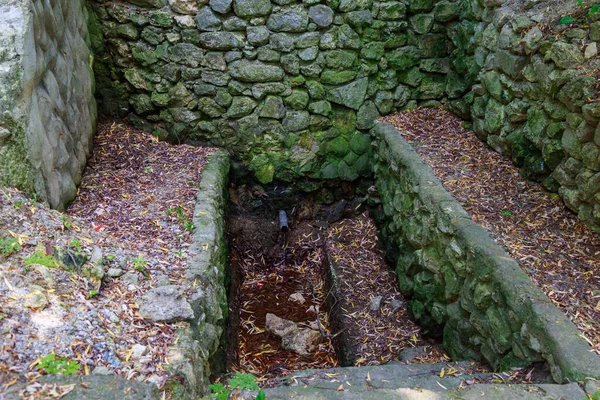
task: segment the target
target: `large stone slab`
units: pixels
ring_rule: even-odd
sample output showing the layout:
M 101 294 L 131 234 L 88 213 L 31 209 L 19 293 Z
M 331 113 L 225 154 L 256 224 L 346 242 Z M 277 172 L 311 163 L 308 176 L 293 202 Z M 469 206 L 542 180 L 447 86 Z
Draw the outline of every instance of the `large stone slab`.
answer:
M 282 80 L 284 76 L 284 70 L 280 67 L 276 65 L 266 64 L 259 61 L 249 61 L 244 59 L 232 63 L 229 71 L 232 77 L 244 82 L 269 82 Z
M 357 110 L 358 110 L 363 103 L 366 95 L 368 84 L 368 78 L 362 78 L 341 87 L 337 87 L 329 90 L 327 93 L 327 99 L 332 102 L 338 104 Z

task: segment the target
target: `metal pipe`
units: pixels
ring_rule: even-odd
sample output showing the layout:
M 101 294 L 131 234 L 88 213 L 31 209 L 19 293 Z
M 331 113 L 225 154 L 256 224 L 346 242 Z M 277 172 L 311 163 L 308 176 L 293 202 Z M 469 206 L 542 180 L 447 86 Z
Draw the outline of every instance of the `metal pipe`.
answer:
M 282 211 L 279 211 L 279 216 L 280 230 L 285 233 L 289 230 L 287 214 L 286 213 L 284 210 L 280 210 Z

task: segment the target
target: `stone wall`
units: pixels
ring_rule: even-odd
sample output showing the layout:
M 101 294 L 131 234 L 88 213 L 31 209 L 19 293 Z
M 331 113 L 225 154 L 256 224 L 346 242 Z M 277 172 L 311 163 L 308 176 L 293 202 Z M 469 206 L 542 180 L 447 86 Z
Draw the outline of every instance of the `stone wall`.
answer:
M 449 58 L 451 43 L 447 37 L 448 29 L 458 17 L 458 3 L 451 1 L 310 0 L 301 2 L 296 0 L 132 0 L 128 2 L 109 1 L 93 3 L 98 17 L 92 21 L 98 41 L 96 71 L 102 108 L 109 113 L 129 116 L 130 120 L 153 131 L 157 136 L 176 142 L 203 143 L 225 147 L 265 184 L 275 179 L 287 182 L 301 178 L 353 180 L 371 173 L 371 153 L 367 131 L 379 114 L 387 114 L 401 107 L 436 103 L 445 97 L 458 98 L 468 89 L 468 84 L 453 71 Z
M 454 28 L 453 39 L 460 59 L 455 64 L 462 63 L 472 71 L 478 71 L 470 79 L 478 82 L 466 98 L 448 104 L 451 110 L 473 121 L 472 128 L 476 135 L 496 150 L 511 157 L 529 178 L 541 181 L 548 190 L 558 193 L 568 207 L 593 229 L 600 230 L 600 112 L 600 97 L 598 91 L 598 79 L 600 68 L 597 45 L 600 38 L 600 14 L 583 17 L 576 2 L 546 1 L 540 3 L 530 2 L 524 11 L 520 2 L 464 1 L 471 9 Z M 581 18 L 580 23 L 573 26 L 559 25 L 559 19 L 567 15 Z
M 87 15 L 83 0 L 6 0 L 0 7 L 0 185 L 14 186 L 31 193 L 35 193 L 54 208 L 63 209 L 73 198 L 89 153 L 96 122 L 96 105 L 93 95 L 93 74 L 91 69 L 92 59 L 88 44 Z
M 513 367 L 523 367 L 535 361 L 545 360 L 549 365 L 555 382 L 580 381 L 587 377 L 600 378 L 600 358 L 592 352 L 588 343 L 581 337 L 573 323 L 547 299 L 515 262 L 490 238 L 485 230 L 473 222 L 470 217 L 443 187 L 432 171 L 412 148 L 392 126 L 378 123 L 371 131 L 374 147 L 376 184 L 381 200 L 381 209 L 376 214 L 389 255 L 397 264 L 396 270 L 401 291 L 409 298 L 409 310 L 420 325 L 431 332 L 443 333 L 444 346 L 451 356 L 460 359 L 484 360 L 495 368 L 503 370 Z
M 227 190 L 230 161 L 228 154 L 224 150 L 219 150 L 210 156 L 203 171 L 195 206 L 193 221 L 194 226 L 193 243 L 190 252 L 195 255 L 186 270 L 185 277 L 196 288 L 194 293 L 189 300 L 195 316 L 188 327 L 177 332 L 178 340 L 169 349 L 168 362 L 173 373 L 181 377 L 185 384 L 185 392 L 189 398 L 197 398 L 205 393 L 208 388 L 210 376 L 225 372 L 225 332 L 228 319 L 227 292 L 228 282 L 228 248 L 224 228 L 225 215 L 227 204 Z

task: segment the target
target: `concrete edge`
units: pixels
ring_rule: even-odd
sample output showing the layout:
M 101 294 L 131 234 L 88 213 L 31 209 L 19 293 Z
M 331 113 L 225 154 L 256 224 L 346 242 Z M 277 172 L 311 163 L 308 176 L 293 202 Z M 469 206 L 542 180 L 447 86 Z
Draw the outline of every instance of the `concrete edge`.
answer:
M 487 266 L 480 273 L 489 273 L 498 281 L 510 307 L 517 305 L 528 310 L 528 315 L 524 318 L 527 322 L 528 334 L 542 344 L 541 352 L 543 357 L 550 365 L 553 377 L 558 382 L 582 381 L 586 378 L 600 378 L 600 358 L 596 355 L 573 323 L 568 319 L 564 313 L 554 306 L 542 291 L 532 283 L 529 277 L 509 255 L 489 236 L 485 230 L 470 219 L 460 218 L 456 233 L 468 246 L 479 260 L 478 264 Z M 449 208 L 460 215 L 469 215 L 455 199 L 445 189 L 432 170 L 392 125 L 378 122 L 371 130 L 372 136 L 385 142 L 394 156 L 394 160 L 387 160 L 392 170 L 403 169 L 407 171 L 420 187 L 436 193 L 422 196 L 437 201 L 429 203 L 443 216 L 449 217 L 446 212 Z
M 32 382 L 27 380 L 24 375 L 16 376 L 17 382 L 10 386 L 4 386 L 0 393 L 0 398 L 4 400 L 13 400 L 25 398 L 60 398 L 66 400 L 77 400 L 81 399 L 94 400 L 160 400 L 160 395 L 155 385 L 148 383 L 130 380 L 114 375 L 93 375 L 75 375 L 71 376 L 59 375 L 48 375 L 40 377 L 36 382 L 38 387 L 32 386 Z M 5 382 L 9 381 L 10 375 L 5 375 Z
M 209 377 L 214 373 L 219 373 L 224 368 L 225 358 L 225 335 L 227 320 L 227 245 L 225 235 L 224 220 L 227 203 L 227 189 L 230 161 L 228 153 L 223 150 L 218 150 L 210 156 L 203 170 L 195 205 L 193 220 L 194 227 L 193 242 L 189 251 L 193 256 L 185 272 L 186 278 L 195 291 L 189 298 L 195 316 L 188 327 L 179 330 L 177 343 L 169 348 L 168 360 L 172 372 L 183 379 L 186 387 L 184 397 L 195 398 L 204 394 L 209 383 Z

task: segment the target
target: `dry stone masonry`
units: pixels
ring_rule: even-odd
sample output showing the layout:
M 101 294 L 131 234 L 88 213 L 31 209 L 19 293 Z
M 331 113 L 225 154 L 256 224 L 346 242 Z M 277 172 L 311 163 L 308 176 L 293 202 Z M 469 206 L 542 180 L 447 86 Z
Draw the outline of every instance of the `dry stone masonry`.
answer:
M 575 2 L 547 1 L 543 2 L 499 1 L 464 1 L 469 10 L 454 28 L 451 37 L 461 56 L 453 60 L 458 72 L 470 76 L 469 80 L 476 82 L 470 93 L 459 101 L 450 101 L 450 110 L 473 121 L 472 128 L 476 135 L 496 150 L 511 157 L 529 178 L 540 181 L 549 190 L 558 193 L 568 207 L 577 213 L 581 219 L 593 229 L 600 230 L 600 131 L 598 124 L 600 117 L 600 97 L 598 93 L 598 77 L 600 65 L 597 44 L 600 39 L 599 14 L 584 17 Z M 558 24 L 559 18 L 570 15 L 581 20 L 579 26 L 570 27 Z M 587 0 L 587 6 L 595 3 Z
M 63 209 L 75 196 L 91 145 L 91 140 L 96 124 L 96 105 L 93 95 L 92 57 L 89 49 L 87 23 L 87 12 L 83 0 L 9 0 L 0 5 L 0 184 L 19 187 L 31 193 L 36 192 L 41 200 L 45 200 L 54 208 Z
M 371 174 L 372 155 L 365 132 L 372 127 L 375 117 L 401 109 L 446 103 L 452 111 L 471 121 L 474 132 L 495 149 L 511 156 L 530 178 L 541 180 L 548 189 L 559 193 L 567 205 L 595 230 L 600 226 L 600 134 L 596 132 L 600 115 L 596 85 L 598 66 L 597 48 L 600 26 L 593 15 L 580 27 L 558 26 L 559 17 L 578 14 L 578 3 L 560 1 L 406 0 L 402 1 L 346 0 L 278 0 L 140 1 L 96 3 L 91 25 L 95 38 L 100 101 L 103 110 L 121 115 L 171 141 L 206 143 L 225 147 L 264 183 L 278 180 L 302 185 L 303 178 L 352 180 Z
M 587 377 L 600 378 L 600 359 L 581 336 L 572 322 L 550 302 L 540 289 L 535 286 L 514 260 L 490 238 L 485 230 L 473 222 L 468 214 L 444 188 L 432 171 L 412 148 L 391 125 L 378 123 L 371 131 L 375 149 L 375 174 L 376 186 L 381 197 L 381 210 L 376 213 L 390 258 L 394 259 L 401 292 L 409 298 L 409 310 L 420 325 L 431 332 L 443 332 L 444 346 L 451 356 L 460 359 L 483 360 L 494 368 L 501 370 L 526 366 L 533 362 L 544 361 L 549 364 L 553 379 L 558 383 L 583 380 Z
M 130 120 L 153 130 L 156 135 L 174 141 L 199 142 L 226 147 L 265 184 L 275 180 L 288 182 L 302 178 L 354 180 L 371 174 L 371 150 L 367 132 L 376 117 L 409 105 L 436 104 L 443 98 L 456 98 L 466 92 L 467 86 L 457 74 L 450 74 L 448 26 L 459 17 L 458 3 L 444 1 L 434 6 L 433 2 L 413 1 L 333 0 L 329 1 L 263 0 L 232 0 L 188 1 L 168 1 L 94 2 L 97 17 L 92 25 L 95 32 L 104 36 L 106 43 L 96 50 L 100 100 L 103 110 L 123 115 L 129 114 Z

